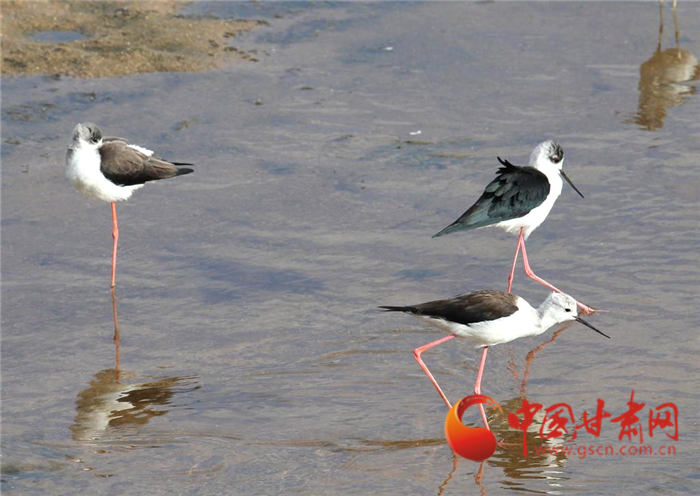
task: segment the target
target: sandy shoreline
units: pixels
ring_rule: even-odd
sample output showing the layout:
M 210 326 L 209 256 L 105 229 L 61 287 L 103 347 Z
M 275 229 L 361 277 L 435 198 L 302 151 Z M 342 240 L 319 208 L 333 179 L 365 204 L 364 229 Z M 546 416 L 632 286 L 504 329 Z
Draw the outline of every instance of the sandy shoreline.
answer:
M 13 1 L 2 3 L 2 75 L 57 75 L 87 78 L 120 76 L 137 73 L 160 72 L 189 72 L 217 68 L 240 60 L 257 61 L 254 57 L 230 45 L 230 39 L 267 22 L 259 20 L 218 19 L 177 15 L 188 2 L 170 1 L 140 2 L 25 2 Z M 42 41 L 42 34 L 46 35 L 51 41 Z

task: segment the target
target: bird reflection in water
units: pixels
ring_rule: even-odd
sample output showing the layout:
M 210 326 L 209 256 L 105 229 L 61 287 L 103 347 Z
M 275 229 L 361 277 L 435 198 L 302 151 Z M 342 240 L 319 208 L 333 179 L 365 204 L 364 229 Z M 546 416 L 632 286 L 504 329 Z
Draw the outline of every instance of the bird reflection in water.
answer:
M 456 473 L 459 465 L 460 457 L 454 452 L 452 453 L 453 459 L 453 463 L 451 471 L 446 478 L 441 484 L 438 489 L 438 496 L 444 496 L 447 486 Z M 479 468 L 473 477 L 475 483 L 480 490 L 479 493 L 482 496 L 486 496 L 486 489 L 483 483 L 483 479 L 484 469 L 486 461 L 480 462 Z
M 511 482 L 511 489 L 517 489 L 518 483 L 511 480 L 523 480 L 542 479 L 557 485 L 567 478 L 562 475 L 562 468 L 567 457 L 565 453 L 538 452 L 536 448 L 562 445 L 567 436 L 558 438 L 544 439 L 538 434 L 545 415 L 541 409 L 536 413 L 532 423 L 528 428 L 526 435 L 528 450 L 528 458 L 522 456 L 523 431 L 511 429 L 506 418 L 501 418 L 496 409 L 491 407 L 489 420 L 494 433 L 499 440 L 498 448 L 492 457 L 482 462 L 473 477 L 480 495 L 485 496 L 486 490 L 483 481 L 486 464 L 496 467 L 500 467 Z M 531 350 L 526 357 L 522 381 L 520 387 L 520 396 L 511 399 L 501 405 L 505 412 L 516 412 L 521 408 L 523 399 L 526 399 L 526 390 L 533 362 L 538 354 L 545 348 L 552 344 L 571 326 L 567 323 L 552 334 L 551 338 Z M 460 457 L 453 452 L 453 465 L 448 475 L 438 488 L 438 494 L 442 495 L 457 472 Z M 515 380 L 520 380 L 514 358 L 509 361 L 509 369 Z
M 117 306 L 116 288 L 112 286 L 111 291 L 114 331 L 115 363 L 114 369 L 106 369 L 96 373 L 88 388 L 79 393 L 76 403 L 77 411 L 74 424 L 71 428 L 73 440 L 86 442 L 109 441 L 114 439 L 114 429 L 146 425 L 151 418 L 165 415 L 169 410 L 163 407 L 171 404 L 175 394 L 194 391 L 200 388 L 196 381 L 196 376 L 157 378 L 148 382 L 135 382 L 136 375 L 125 373 L 121 370 L 120 349 L 121 337 Z
M 165 407 L 171 404 L 176 393 L 185 393 L 194 391 L 200 388 L 194 376 L 184 377 L 168 377 L 146 382 L 123 383 L 117 380 L 121 373 L 115 369 L 107 369 L 96 373 L 88 388 L 79 393 L 76 403 L 77 414 L 71 430 L 75 441 L 108 441 L 114 438 L 114 430 L 126 427 L 143 426 L 153 418 L 165 415 L 169 410 Z M 133 378 L 126 373 L 122 378 L 128 380 Z
M 563 467 L 568 458 L 566 454 L 554 449 L 550 453 L 547 448 L 563 445 L 571 435 L 567 434 L 561 437 L 545 439 L 539 435 L 545 416 L 544 410 L 539 410 L 535 415 L 525 434 L 528 448 L 528 457 L 523 457 L 523 431 L 510 429 L 506 418 L 498 418 L 495 429 L 503 438 L 503 442 L 493 456 L 486 461 L 489 466 L 501 468 L 508 479 L 512 489 L 517 489 L 517 480 L 530 480 L 541 479 L 561 489 L 562 481 L 569 479 L 564 474 Z M 524 397 L 518 396 L 500 404 L 505 412 L 517 412 L 522 406 Z
M 661 0 L 659 7 L 659 36 L 656 50 L 652 57 L 640 66 L 639 98 L 638 110 L 627 123 L 635 123 L 645 129 L 651 131 L 657 130 L 663 127 L 667 110 L 679 105 L 691 95 L 696 93 L 696 88 L 682 83 L 686 83 L 700 78 L 700 73 L 697 56 L 680 47 L 680 31 L 675 0 L 673 4 L 673 13 L 676 47 L 662 50 L 662 42 L 664 30 L 664 2 Z
M 531 371 L 532 365 L 536 357 L 542 350 L 556 341 L 564 331 L 565 331 L 570 327 L 570 323 L 569 322 L 553 333 L 549 340 L 547 340 L 528 352 L 525 361 L 525 367 L 521 384 L 520 393 L 521 397 L 525 397 L 527 384 L 528 384 Z M 518 380 L 519 376 L 514 361 L 509 362 L 510 370 L 516 380 Z
M 112 304 L 114 328 L 114 334 L 113 339 L 115 346 L 115 382 L 120 382 L 120 372 L 121 368 L 120 359 L 120 330 L 118 317 L 117 306 L 116 287 L 111 287 Z
M 482 462 L 473 476 L 476 487 L 481 495 L 487 494 L 483 479 L 487 466 L 500 468 L 506 477 L 508 489 L 525 490 L 525 486 L 530 484 L 526 481 L 542 480 L 554 490 L 561 489 L 563 482 L 569 479 L 565 474 L 563 468 L 568 457 L 565 453 L 554 448 L 563 445 L 571 435 L 556 438 L 544 439 L 539 433 L 545 414 L 541 409 L 535 415 L 525 434 L 528 448 L 528 457 L 523 457 L 523 431 L 511 429 L 506 418 L 490 418 L 490 423 L 493 431 L 500 440 L 498 449 L 490 458 Z M 473 462 L 460 460 L 458 455 L 452 452 L 453 458 L 452 467 L 448 475 L 438 488 L 438 495 L 444 494 L 448 485 L 455 476 L 460 462 L 467 463 L 470 470 L 475 466 Z M 500 404 L 506 412 L 515 412 L 520 409 L 524 398 L 518 396 Z M 551 452 L 546 448 L 553 448 Z

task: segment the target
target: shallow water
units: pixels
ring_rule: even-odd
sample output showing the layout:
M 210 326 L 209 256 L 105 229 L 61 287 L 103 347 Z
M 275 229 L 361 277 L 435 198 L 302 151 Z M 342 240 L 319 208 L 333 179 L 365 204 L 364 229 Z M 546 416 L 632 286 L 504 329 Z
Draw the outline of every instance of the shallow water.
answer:
M 32 35 L 31 38 L 36 41 L 49 42 L 67 42 L 79 40 L 85 37 L 83 34 L 75 31 L 41 31 Z
M 700 259 L 698 255 L 698 81 L 640 83 L 640 66 L 656 54 L 659 11 L 654 3 L 260 4 L 237 15 L 235 3 L 196 4 L 187 14 L 264 17 L 271 22 L 235 41 L 261 61 L 204 73 L 140 75 L 113 79 L 13 78 L 3 80 L 2 330 L 3 490 L 16 493 L 187 494 L 307 492 L 312 493 L 500 493 L 510 490 L 567 494 L 690 492 L 697 480 L 698 434 L 697 300 Z M 497 155 L 522 164 L 538 141 L 555 137 L 566 150 L 565 171 L 587 198 L 581 199 L 567 186 L 548 220 L 527 241 L 534 271 L 586 303 L 611 311 L 590 317 L 591 322 L 613 338 L 609 341 L 575 323 L 526 363 L 528 352 L 551 339 L 552 333 L 496 347 L 489 354 L 482 391 L 511 413 L 519 408 L 523 397 L 546 406 L 565 401 L 579 420 L 601 398 L 614 417 L 625 412 L 633 388 L 647 445 L 676 447 L 676 456 L 522 455 L 522 435 L 497 414 L 490 415 L 497 435 L 512 443 L 482 465 L 454 458 L 443 434 L 445 408 L 413 359 L 411 350 L 441 336 L 409 318 L 374 311 L 378 304 L 414 303 L 476 289 L 504 289 L 516 239 L 496 229 L 429 237 L 462 214 L 493 176 Z M 64 153 L 75 123 L 97 121 L 108 134 L 127 136 L 175 160 L 197 162 L 196 174 L 144 187 L 129 203 L 119 205 L 120 243 L 117 288 L 122 344 L 119 383 L 113 369 L 109 206 L 80 197 L 64 177 Z M 478 354 L 464 343 L 451 341 L 423 356 L 452 400 L 471 394 Z M 660 430 L 648 438 L 648 409 L 673 401 L 679 409 L 679 441 L 670 441 Z M 700 5 L 680 4 L 681 49 L 700 54 Z M 573 446 L 638 444 L 619 440 L 620 426 L 605 421 L 599 438 L 581 431 Z M 513 290 L 538 305 L 547 292 L 518 272 Z M 669 9 L 662 49 L 675 47 Z M 526 438 L 530 447 L 546 443 L 536 434 L 539 417 Z

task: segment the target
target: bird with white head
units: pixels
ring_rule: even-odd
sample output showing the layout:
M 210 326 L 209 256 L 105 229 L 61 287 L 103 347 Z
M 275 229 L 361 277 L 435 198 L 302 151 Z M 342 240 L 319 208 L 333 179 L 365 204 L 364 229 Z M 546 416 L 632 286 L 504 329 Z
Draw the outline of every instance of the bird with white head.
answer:
M 448 299 L 407 306 L 384 306 L 378 307 L 387 311 L 403 312 L 416 316 L 428 324 L 448 332 L 448 336 L 413 350 L 415 358 L 447 406 L 451 409 L 451 404 L 420 356 L 424 351 L 453 338 L 460 337 L 483 349 L 474 389 L 474 394 L 481 394 L 481 384 L 487 351 L 489 346 L 506 343 L 522 337 L 539 335 L 558 324 L 572 320 L 581 323 L 607 338 L 608 336 L 578 316 L 577 301 L 569 295 L 552 292 L 536 310 L 526 300 L 514 294 L 491 290 L 486 290 L 468 293 Z M 485 426 L 489 425 L 482 408 L 482 416 Z
M 554 291 L 561 292 L 559 289 L 537 276 L 530 267 L 524 242 L 534 230 L 544 222 L 561 193 L 564 179 L 582 198 L 583 195 L 563 171 L 564 151 L 559 144 L 550 139 L 539 144 L 530 155 L 529 166 L 517 166 L 498 157 L 502 167 L 498 169 L 496 178 L 489 183 L 479 199 L 457 220 L 433 236 L 437 237 L 454 232 L 493 226 L 499 227 L 510 233 L 519 235 L 515 255 L 508 280 L 508 292 L 511 291 L 515 268 L 520 250 L 522 250 L 524 270 L 527 276 Z M 578 306 L 586 313 L 591 314 L 596 310 L 577 301 Z
M 124 138 L 104 137 L 100 128 L 94 123 L 79 123 L 74 129 L 71 143 L 67 151 L 66 164 L 66 175 L 76 188 L 86 196 L 111 203 L 113 226 L 113 244 L 111 288 L 115 287 L 117 245 L 119 235 L 115 202 L 127 200 L 133 193 L 147 182 L 165 179 L 191 173 L 193 169 L 180 166 L 193 164 L 167 161 L 154 155 L 153 151 L 128 143 Z

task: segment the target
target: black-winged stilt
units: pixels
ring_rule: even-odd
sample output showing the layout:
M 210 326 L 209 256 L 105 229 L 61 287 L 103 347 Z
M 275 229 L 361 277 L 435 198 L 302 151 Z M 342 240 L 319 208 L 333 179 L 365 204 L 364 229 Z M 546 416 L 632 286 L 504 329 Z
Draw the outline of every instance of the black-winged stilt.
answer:
M 508 292 L 510 293 L 519 251 L 522 249 L 523 262 L 526 275 L 554 291 L 562 292 L 533 273 L 530 267 L 524 242 L 534 230 L 545 220 L 561 192 L 564 178 L 582 198 L 582 193 L 577 189 L 563 171 L 564 152 L 560 145 L 549 139 L 539 144 L 533 151 L 530 157 L 529 166 L 515 166 L 506 160 L 498 159 L 502 166 L 498 169 L 496 178 L 488 184 L 481 196 L 460 218 L 433 236 L 437 237 L 457 231 L 475 229 L 492 226 L 500 227 L 510 233 L 520 234 L 511 271 L 508 280 Z M 578 306 L 587 313 L 593 313 L 594 309 L 577 302 Z
M 414 350 L 414 356 L 438 392 L 448 408 L 452 408 L 450 403 L 420 356 L 423 352 L 455 337 L 465 338 L 476 346 L 485 348 L 482 355 L 474 388 L 474 394 L 481 394 L 481 383 L 488 346 L 510 342 L 521 337 L 538 335 L 543 333 L 556 324 L 573 320 L 578 321 L 604 336 L 610 338 L 578 316 L 576 300 L 570 296 L 562 293 L 551 293 L 536 310 L 526 300 L 514 294 L 491 290 L 484 290 L 461 295 L 450 299 L 433 301 L 416 305 L 404 306 L 379 306 L 383 310 L 409 313 L 451 334 Z M 488 424 L 484 411 L 481 409 L 482 418 L 487 429 Z
M 68 149 L 66 175 L 78 190 L 87 196 L 111 203 L 113 226 L 113 245 L 111 287 L 115 287 L 117 246 L 119 235 L 116 210 L 116 201 L 126 200 L 146 182 L 169 178 L 193 172 L 190 168 L 176 167 L 193 164 L 166 161 L 154 155 L 152 151 L 139 146 L 130 144 L 123 138 L 104 137 L 99 127 L 92 123 L 83 123 L 75 127 L 71 144 Z

